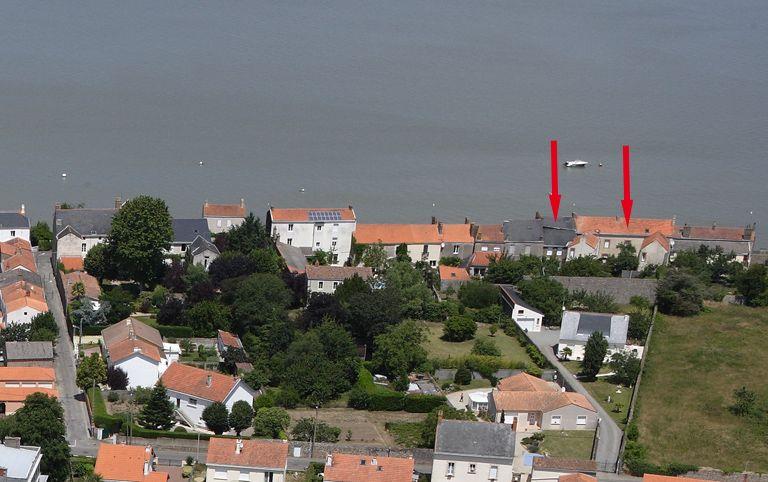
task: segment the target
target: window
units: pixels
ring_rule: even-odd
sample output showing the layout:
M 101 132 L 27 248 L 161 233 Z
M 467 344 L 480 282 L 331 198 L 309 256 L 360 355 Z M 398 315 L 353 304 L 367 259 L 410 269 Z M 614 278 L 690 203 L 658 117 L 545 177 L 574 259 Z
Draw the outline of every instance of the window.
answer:
M 497 480 L 498 476 L 498 466 L 491 466 L 489 472 L 489 480 Z
M 338 281 L 334 281 L 333 284 L 333 288 L 334 290 L 338 287 L 339 283 Z
M 232 226 L 232 222 L 231 220 L 227 220 L 227 227 L 231 227 Z
M 288 224 L 287 230 L 290 232 L 291 231 L 293 231 L 294 225 L 292 224 Z
M 87 247 L 86 243 L 82 243 L 81 246 L 81 252 L 85 253 L 86 251 L 87 253 Z
M 429 250 L 429 246 L 425 244 L 423 247 L 422 254 L 427 254 Z
M 219 227 L 222 227 L 222 220 L 220 219 L 218 219 L 216 224 L 218 228 Z
M 610 240 L 605 240 L 604 243 L 604 248 L 606 248 L 606 249 L 610 247 Z
M 459 245 L 454 244 L 453 247 L 453 254 L 458 254 L 459 252 Z
M 561 425 L 561 416 L 559 415 L 553 415 L 551 418 L 551 425 Z
M 648 253 L 644 252 L 642 253 L 641 254 L 641 261 L 644 262 L 646 261 L 647 254 Z
M 552 256 L 553 252 L 552 249 L 547 249 L 546 254 L 548 256 Z
M 319 281 L 318 284 L 318 288 L 321 289 L 324 287 L 324 283 L 323 281 Z
M 430 263 L 430 267 L 436 267 L 437 262 L 435 260 L 431 260 Z
M 499 247 L 493 247 L 493 251 L 496 252 L 500 252 L 501 250 L 501 248 Z
M 181 401 L 178 397 L 176 400 L 176 407 L 178 408 L 180 407 L 180 403 Z
M 481 249 L 481 251 L 486 252 L 488 251 L 488 246 L 482 246 Z
M 238 480 L 243 481 L 249 481 L 250 479 L 250 473 L 248 472 L 244 472 L 240 471 L 239 474 Z
M 469 466 L 468 473 L 472 474 L 476 473 L 476 464 L 472 464 L 472 462 Z
M 219 472 L 221 471 L 215 471 L 214 474 L 214 479 L 218 479 L 225 480 L 227 479 L 227 472 L 225 471 Z
M 11 230 L 10 232 L 10 236 L 13 237 L 15 237 L 16 233 L 15 230 Z
M 184 244 L 182 244 L 181 247 L 181 251 L 184 252 L 186 251 L 187 246 Z
M 274 473 L 272 472 L 265 472 L 264 478 L 265 482 L 274 482 Z
M 338 254 L 333 254 L 332 261 L 334 264 L 337 263 L 338 263 Z
M 320 246 L 320 242 L 316 242 L 315 245 L 315 247 L 319 248 Z
M 517 313 L 520 315 L 523 315 L 525 313 L 524 309 L 519 309 Z
M 337 245 L 337 241 L 332 241 L 331 245 L 332 247 L 336 247 Z
M 561 256 L 562 256 L 563 252 L 561 249 L 558 249 L 556 253 L 558 257 Z
M 316 226 L 316 230 L 319 231 L 323 230 L 322 229 L 322 226 L 324 225 L 321 224 L 317 224 Z
M 577 415 L 577 422 L 576 420 L 577 425 L 586 425 L 587 421 L 587 416 L 583 415 L 579 415 L 578 417 Z
M 287 243 L 288 245 L 292 245 L 292 238 L 287 238 Z
M 454 475 L 455 467 L 455 463 L 451 462 L 449 462 L 447 468 L 446 476 L 452 476 Z
M 193 398 L 189 398 L 187 405 L 191 407 L 196 407 L 197 405 L 197 399 Z

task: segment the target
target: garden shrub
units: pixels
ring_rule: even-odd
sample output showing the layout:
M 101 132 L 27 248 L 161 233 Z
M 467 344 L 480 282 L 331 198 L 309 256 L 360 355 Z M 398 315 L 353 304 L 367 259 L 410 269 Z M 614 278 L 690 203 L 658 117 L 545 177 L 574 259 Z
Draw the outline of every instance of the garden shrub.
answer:
M 165 338 L 190 338 L 194 336 L 194 332 L 192 328 L 187 326 L 159 325 L 158 324 L 157 328 L 161 335 Z
M 461 385 L 467 385 L 471 382 L 472 378 L 472 374 L 470 370 L 465 366 L 460 366 L 457 370 L 454 376 L 454 383 Z
M 426 413 L 430 412 L 435 408 L 446 403 L 446 399 L 444 396 L 427 394 L 410 394 L 405 397 L 404 408 L 405 411 L 413 413 Z

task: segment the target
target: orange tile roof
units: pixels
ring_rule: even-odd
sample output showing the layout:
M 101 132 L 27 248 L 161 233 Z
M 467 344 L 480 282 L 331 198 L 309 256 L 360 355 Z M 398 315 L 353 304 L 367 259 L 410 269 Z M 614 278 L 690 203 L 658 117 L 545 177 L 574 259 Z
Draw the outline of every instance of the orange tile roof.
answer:
M 21 267 L 26 269 L 31 272 L 37 272 L 36 264 L 33 256 L 30 251 L 19 250 L 16 254 L 3 261 L 3 267 L 2 271 L 9 271 Z
M 62 256 L 59 260 L 63 266 L 66 271 L 84 271 L 84 260 L 82 257 L 72 256 Z
M 216 217 L 239 218 L 244 218 L 246 215 L 246 210 L 244 200 L 240 203 L 230 204 L 217 204 L 205 202 L 203 206 L 203 217 Z
M 361 455 L 337 453 L 332 453 L 331 465 L 326 464 L 323 470 L 324 474 L 324 480 L 331 482 L 411 482 L 414 468 L 414 460 L 410 458 L 386 457 L 372 457 L 368 455 Z
M 573 473 L 571 474 L 567 474 L 559 476 L 558 482 L 597 482 L 597 478 L 581 473 Z
M 667 476 L 652 474 L 643 474 L 643 482 L 699 482 L 707 479 L 701 479 L 686 477 L 681 477 Z
M 499 380 L 497 387 L 496 385 L 497 390 L 506 391 L 555 391 L 556 389 L 548 382 L 540 378 L 536 377 L 524 372 L 521 372 Z
M 469 274 L 466 269 L 459 267 L 455 267 L 440 265 L 439 268 L 439 276 L 442 281 L 452 280 L 463 281 L 469 281 L 471 278 Z
M 65 292 L 68 302 L 73 299 L 72 290 L 73 286 L 78 282 L 82 283 L 85 288 L 85 297 L 95 300 L 98 300 L 101 294 L 101 288 L 96 278 L 83 271 L 73 271 L 75 272 L 61 273 L 62 281 L 64 285 Z
M 129 357 L 138 352 L 145 356 L 159 363 L 164 356 L 156 346 L 142 339 L 127 339 L 110 345 L 108 349 L 109 357 L 112 363 L 116 363 Z
M 133 482 L 161 482 L 169 479 L 169 474 L 165 472 L 150 472 L 145 476 L 144 471 L 144 464 L 153 460 L 154 452 L 150 446 L 113 445 L 105 443 L 101 443 L 98 451 L 94 473 L 101 475 L 104 480 L 113 480 Z
M 58 390 L 51 388 L 29 387 L 0 387 L 0 401 L 5 402 L 24 402 L 28 396 L 38 392 L 49 396 L 58 398 Z
M 586 244 L 592 248 L 596 248 L 598 244 L 598 238 L 594 234 L 589 233 L 581 235 L 577 235 L 567 246 L 572 246 L 578 244 L 583 240 Z
M 309 218 L 309 212 L 327 212 L 332 211 L 340 213 L 341 221 L 353 221 L 357 218 L 352 206 L 344 208 L 276 208 L 274 207 L 270 208 L 271 218 L 273 221 L 284 222 L 288 221 L 297 222 L 317 222 Z
M 12 255 L 16 253 L 20 250 L 31 252 L 31 244 L 27 241 L 21 238 L 13 238 L 9 240 L 4 242 L 0 242 L 0 255 Z
M 665 250 L 669 251 L 670 247 L 669 241 L 665 236 L 658 232 L 655 232 L 649 236 L 644 239 L 641 245 L 641 249 L 642 249 L 651 244 L 655 241 L 659 243 Z
M 239 455 L 236 450 L 237 439 L 213 437 L 209 441 L 206 463 L 209 465 L 214 464 L 278 470 L 283 470 L 286 466 L 289 449 L 289 443 L 284 441 L 256 439 L 248 440 L 242 440 L 242 448 Z
M 489 266 L 491 258 L 502 258 L 502 253 L 487 251 L 489 252 L 480 252 L 475 252 L 471 257 L 469 262 L 469 266 L 476 266 L 485 267 Z
M 413 244 L 440 244 L 441 240 L 436 224 L 358 224 L 355 231 L 354 236 L 357 243 L 366 244 L 382 243 L 386 245 Z
M 219 373 L 190 366 L 175 362 L 170 365 L 163 374 L 161 379 L 166 388 L 182 393 L 208 400 L 222 402 L 233 389 L 239 379 Z M 212 379 L 209 387 L 208 382 L 209 375 Z
M 471 233 L 471 225 L 466 223 L 462 224 L 442 224 L 442 233 L 440 237 L 442 242 L 459 243 L 473 243 L 474 239 Z
M 700 239 L 706 239 L 738 241 L 746 241 L 744 238 L 745 228 L 739 227 L 721 227 L 713 225 L 714 226 L 689 226 L 690 232 L 687 238 Z M 749 240 L 754 241 L 755 237 L 755 233 L 753 229 Z
M 373 275 L 373 270 L 369 267 L 332 266 L 325 266 L 307 265 L 305 268 L 306 277 L 310 280 L 331 280 L 342 281 L 357 275 L 364 280 L 371 278 Z
M 548 412 L 558 408 L 570 405 L 575 405 L 590 411 L 595 412 L 594 408 L 584 396 L 580 394 L 572 392 L 546 391 L 502 391 L 494 390 L 491 395 L 497 410 L 503 410 L 517 412 L 525 412 L 529 411 Z
M 493 224 L 489 225 L 477 225 L 475 237 L 475 241 L 482 242 L 503 243 L 505 240 L 502 224 Z
M 101 333 L 108 350 L 114 345 L 125 340 L 133 338 L 141 339 L 157 347 L 161 353 L 163 349 L 163 344 L 162 337 L 157 329 L 150 326 L 132 317 L 129 317 L 103 329 Z
M 618 235 L 646 235 L 651 233 L 658 232 L 666 236 L 672 235 L 675 231 L 674 219 L 660 219 L 638 218 L 633 217 L 627 227 L 624 219 L 617 216 L 613 217 L 601 216 L 591 216 L 575 215 L 575 222 L 576 230 L 581 233 L 609 234 Z
M 0 381 L 5 382 L 16 381 L 55 382 L 55 373 L 53 368 L 43 367 L 0 367 Z
M 2 298 L 6 313 L 10 313 L 17 310 L 27 307 L 37 310 L 39 312 L 48 312 L 48 307 L 41 288 L 29 283 L 22 281 L 14 283 L 0 289 L 0 296 Z
M 237 348 L 243 348 L 241 340 L 235 335 L 229 332 L 221 330 L 218 330 L 218 337 L 225 346 Z

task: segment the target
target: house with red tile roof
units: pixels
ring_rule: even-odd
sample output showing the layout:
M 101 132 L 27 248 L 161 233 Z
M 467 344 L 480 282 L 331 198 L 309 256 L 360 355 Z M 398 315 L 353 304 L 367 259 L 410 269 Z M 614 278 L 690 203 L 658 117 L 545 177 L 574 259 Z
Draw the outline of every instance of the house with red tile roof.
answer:
M 203 205 L 202 212 L 202 217 L 207 220 L 210 233 L 215 234 L 224 232 L 243 223 L 247 214 L 245 201 L 241 198 L 239 203 L 229 204 L 220 204 L 210 203 L 206 200 Z
M 414 464 L 413 458 L 390 457 L 381 457 L 365 455 L 338 453 L 328 454 L 323 472 L 323 480 L 327 482 L 412 482 L 413 478 Z
M 480 277 L 484 277 L 492 259 L 498 260 L 505 256 L 501 253 L 495 252 L 474 252 L 470 258 L 467 265 L 467 270 L 471 276 Z
M 462 285 L 471 280 L 471 278 L 466 268 L 460 267 L 456 267 L 441 265 L 439 267 L 440 286 L 443 291 L 451 287 L 456 291 Z
M 333 266 L 306 265 L 305 270 L 307 281 L 307 293 L 318 292 L 332 294 L 343 281 L 354 276 L 358 276 L 364 280 L 367 280 L 373 277 L 373 272 L 371 268 L 367 267 Z
M 58 393 L 55 387 L 55 373 L 53 368 L 45 367 L 0 367 L 0 416 L 13 414 L 24 405 L 25 398 L 34 393 L 42 393 L 51 396 L 58 397 Z
M 80 282 L 84 289 L 84 297 L 89 300 L 97 310 L 100 305 L 101 288 L 97 279 L 84 271 L 71 271 L 69 272 L 60 272 L 60 275 L 65 293 L 67 305 L 74 300 L 73 289 Z
M 437 224 L 359 224 L 354 234 L 356 244 L 382 244 L 389 258 L 395 258 L 397 247 L 404 243 L 407 247 L 408 255 L 413 262 L 424 261 L 436 267 L 440 259 L 442 251 L 442 239 Z
M 533 432 L 543 430 L 592 430 L 597 426 L 598 418 L 596 410 L 585 396 L 578 393 L 562 391 L 558 386 L 521 372 L 501 380 L 490 396 L 488 415 L 495 422 L 511 425 L 515 432 Z
M 252 440 L 212 437 L 209 442 L 206 460 L 207 471 L 206 480 L 219 480 L 235 482 L 242 481 L 257 481 L 284 482 L 286 477 L 289 443 L 285 441 L 257 439 Z
M 486 251 L 503 253 L 505 250 L 505 238 L 503 224 L 472 224 L 471 229 L 471 233 L 474 239 L 474 252 L 486 252 Z
M 322 250 L 331 254 L 331 265 L 342 265 L 349 259 L 352 243 L 352 238 L 357 226 L 356 214 L 352 206 L 344 208 L 284 208 L 270 207 L 266 220 L 266 226 L 272 236 L 282 243 L 302 249 L 306 255 L 311 255 L 314 251 Z
M 652 265 L 658 266 L 667 264 L 670 252 L 670 240 L 665 236 L 659 232 L 654 232 L 643 240 L 638 251 L 639 261 L 639 270 L 647 266 Z
M 673 235 L 675 231 L 675 220 L 671 218 L 662 219 L 640 218 L 633 217 L 627 226 L 623 217 L 613 216 L 587 216 L 574 214 L 573 217 L 577 233 L 581 235 L 590 235 L 597 238 L 597 246 L 595 256 L 603 258 L 618 255 L 620 251 L 620 245 L 627 243 L 632 244 L 639 258 L 644 243 L 648 240 L 646 247 L 650 246 L 646 251 L 646 260 L 640 264 L 661 264 L 665 261 L 663 253 L 663 246 L 659 238 L 667 238 Z M 576 246 L 569 246 L 569 256 L 571 248 L 576 248 Z
M 152 387 L 172 362 L 178 359 L 178 355 L 171 354 L 164 343 L 158 330 L 131 316 L 102 330 L 102 352 L 107 362 L 108 366 L 120 368 L 127 373 L 129 381 L 129 388 L 144 387 Z
M 20 280 L 9 284 L 0 288 L 0 312 L 2 312 L 2 320 L 5 325 L 16 323 L 30 323 L 32 319 L 38 314 L 48 312 L 48 307 L 42 287 L 24 280 Z
M 217 334 L 217 349 L 220 355 L 224 353 L 227 348 L 238 349 L 243 349 L 243 345 L 242 342 L 238 336 L 232 333 L 218 329 Z
M 162 375 L 161 380 L 167 391 L 169 398 L 179 413 L 191 424 L 198 427 L 206 427 L 201 417 L 204 409 L 215 402 L 223 402 L 230 411 L 234 403 L 242 399 L 252 405 L 257 392 L 253 390 L 239 378 L 208 370 L 201 369 L 176 362 L 171 364 Z
M 167 482 L 169 478 L 169 473 L 156 470 L 156 454 L 151 446 L 140 446 L 100 443 L 93 473 L 100 475 L 105 482 Z
M 465 262 L 471 256 L 474 250 L 474 237 L 472 233 L 472 226 L 466 218 L 463 224 L 455 223 L 457 224 L 444 223 L 433 217 L 432 223 L 437 225 L 442 247 L 441 252 L 441 257 L 458 257 Z

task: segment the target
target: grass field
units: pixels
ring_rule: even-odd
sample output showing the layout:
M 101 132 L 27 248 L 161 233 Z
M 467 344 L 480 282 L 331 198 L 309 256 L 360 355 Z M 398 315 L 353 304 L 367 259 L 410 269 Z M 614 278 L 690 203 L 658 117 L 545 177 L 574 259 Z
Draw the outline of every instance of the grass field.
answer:
M 583 386 L 603 407 L 622 430 L 626 427 L 626 421 L 627 411 L 631 402 L 632 390 L 625 387 L 620 387 L 615 384 L 607 382 L 605 378 L 599 378 L 593 382 L 581 381 Z M 580 362 L 576 361 L 567 361 L 562 364 L 572 373 L 577 374 L 580 370 Z M 604 366 L 599 373 L 608 373 L 610 369 Z M 610 395 L 611 400 L 610 404 L 607 400 Z M 616 408 L 620 408 L 620 411 L 615 411 Z M 617 393 L 618 389 L 622 393 Z
M 691 318 L 660 317 L 656 322 L 639 394 L 637 417 L 641 443 L 647 447 L 650 461 L 657 463 L 679 462 L 736 471 L 743 471 L 746 461 L 750 471 L 768 471 L 768 445 L 765 438 L 768 427 L 761 427 L 753 419 L 734 416 L 729 411 L 733 390 L 743 386 L 758 393 L 759 403 L 768 404 L 768 380 L 765 374 L 768 358 L 765 342 L 768 338 L 768 308 L 757 309 L 735 306 L 713 308 L 711 312 Z
M 541 444 L 540 452 L 549 456 L 555 457 L 586 460 L 590 460 L 591 451 L 593 442 L 594 432 L 590 430 L 576 430 L 574 431 L 544 431 L 545 437 Z
M 441 358 L 466 356 L 470 354 L 475 339 L 462 342 L 451 342 L 445 341 L 440 338 L 443 333 L 443 324 L 438 322 L 425 322 L 428 329 L 428 338 L 426 348 L 430 357 Z M 488 329 L 489 325 L 479 324 L 475 338 L 484 337 L 493 340 L 501 351 L 502 357 L 508 360 L 524 362 L 533 366 L 533 363 L 523 347 L 521 347 L 517 339 L 506 335 L 501 330 L 497 331 L 494 337 L 490 337 Z

